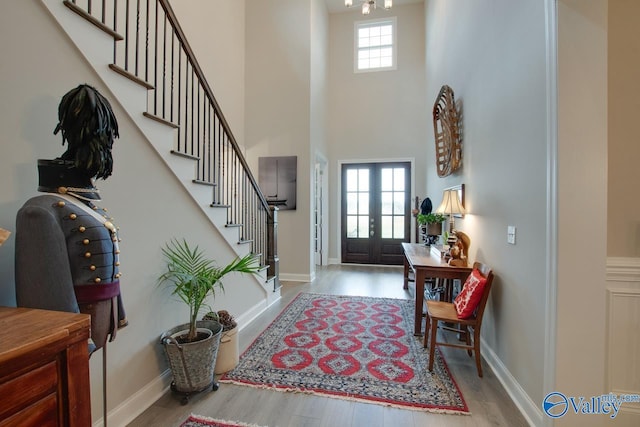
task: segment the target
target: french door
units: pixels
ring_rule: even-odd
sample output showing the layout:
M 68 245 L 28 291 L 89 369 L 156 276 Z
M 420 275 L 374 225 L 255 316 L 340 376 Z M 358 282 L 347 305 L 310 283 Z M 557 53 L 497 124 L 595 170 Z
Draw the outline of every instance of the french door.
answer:
M 403 263 L 402 242 L 410 241 L 410 162 L 395 162 L 388 163 L 346 164 L 342 165 L 342 189 L 341 200 L 342 210 L 341 233 L 342 263 L 384 264 L 392 264 L 399 265 Z

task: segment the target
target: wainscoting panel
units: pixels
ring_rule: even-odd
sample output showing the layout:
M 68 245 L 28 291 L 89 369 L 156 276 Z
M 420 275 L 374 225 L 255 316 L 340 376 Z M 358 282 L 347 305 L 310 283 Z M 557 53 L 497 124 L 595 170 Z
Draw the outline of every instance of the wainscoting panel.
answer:
M 608 258 L 607 263 L 607 351 L 606 384 L 609 391 L 617 395 L 640 395 L 640 258 Z M 640 426 L 640 402 L 634 403 L 623 403 L 616 421 L 616 425 Z

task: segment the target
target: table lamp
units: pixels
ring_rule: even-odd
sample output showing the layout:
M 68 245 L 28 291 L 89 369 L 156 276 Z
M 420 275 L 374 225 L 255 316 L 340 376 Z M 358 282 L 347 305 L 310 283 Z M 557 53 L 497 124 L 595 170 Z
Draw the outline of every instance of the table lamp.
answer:
M 440 205 L 435 212 L 450 216 L 449 217 L 449 231 L 448 244 L 450 245 L 456 241 L 455 235 L 453 234 L 454 228 L 454 215 L 467 213 L 462 205 L 457 189 L 448 189 L 443 192 L 443 199 Z

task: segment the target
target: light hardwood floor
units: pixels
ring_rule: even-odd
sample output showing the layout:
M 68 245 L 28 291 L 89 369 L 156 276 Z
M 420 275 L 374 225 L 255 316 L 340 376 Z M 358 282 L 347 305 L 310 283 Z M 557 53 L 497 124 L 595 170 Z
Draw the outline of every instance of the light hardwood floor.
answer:
M 182 406 L 178 397 L 167 393 L 131 423 L 129 427 L 149 426 L 160 427 L 176 427 L 192 413 L 210 417 L 273 427 L 378 427 L 503 426 L 507 427 L 527 426 L 526 422 L 508 396 L 489 367 L 484 363 L 484 378 L 478 378 L 473 358 L 468 357 L 466 351 L 443 347 L 441 351 L 471 411 L 471 415 L 449 415 L 407 410 L 298 393 L 288 393 L 227 384 L 221 384 L 217 392 L 206 392 L 192 397 L 187 405 Z M 282 291 L 282 298 L 239 333 L 240 352 L 246 349 L 260 333 L 299 292 L 304 292 L 398 298 L 413 298 L 413 286 L 407 291 L 402 289 L 402 267 L 346 266 L 332 265 L 319 268 L 312 283 L 284 283 Z

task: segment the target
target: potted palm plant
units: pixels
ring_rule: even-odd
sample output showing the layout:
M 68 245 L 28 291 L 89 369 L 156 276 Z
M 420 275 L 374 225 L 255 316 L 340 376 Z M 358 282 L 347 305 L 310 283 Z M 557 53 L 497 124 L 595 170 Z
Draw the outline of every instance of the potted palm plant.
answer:
M 189 307 L 189 322 L 177 326 L 162 334 L 161 339 L 173 374 L 172 390 L 183 396 L 182 404 L 187 404 L 190 394 L 202 392 L 210 387 L 215 391 L 218 387 L 214 380 L 214 365 L 222 331 L 222 324 L 211 320 L 197 320 L 200 312 L 206 308 L 210 310 L 207 299 L 215 298 L 217 291 L 224 291 L 222 278 L 231 272 L 249 273 L 253 274 L 259 272 L 258 257 L 252 254 L 237 258 L 224 267 L 217 266 L 213 260 L 207 258 L 202 250 L 196 245 L 193 249 L 185 240 L 179 241 L 174 239 L 161 250 L 167 263 L 166 270 L 158 279 L 159 283 L 164 283 L 170 286 L 172 295 L 176 296 Z

